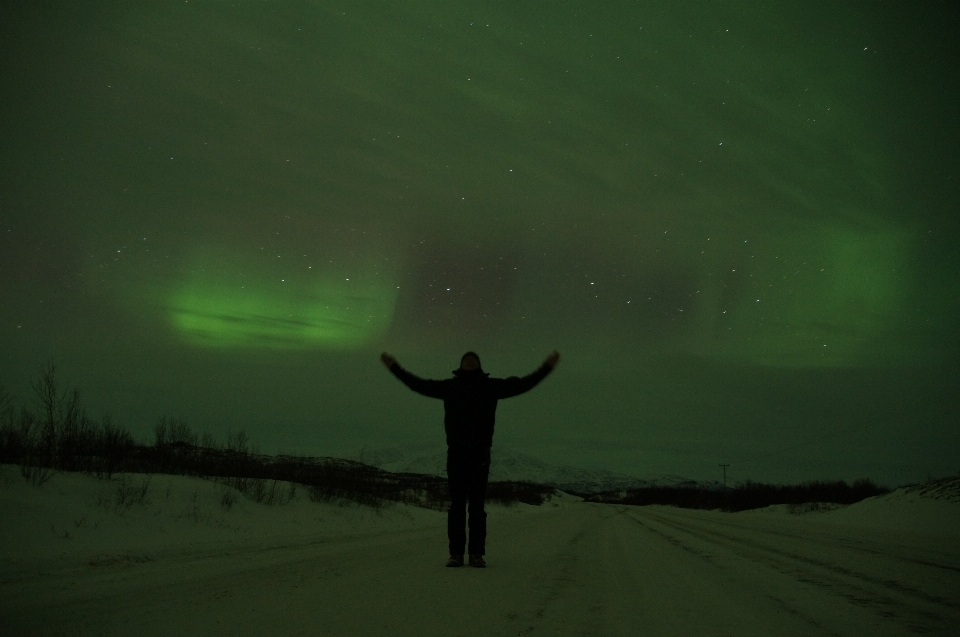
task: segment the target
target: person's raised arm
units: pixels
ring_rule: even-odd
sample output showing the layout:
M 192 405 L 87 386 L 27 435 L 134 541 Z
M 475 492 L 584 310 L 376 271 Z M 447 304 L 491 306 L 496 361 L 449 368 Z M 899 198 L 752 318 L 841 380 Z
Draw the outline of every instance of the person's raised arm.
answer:
M 560 359 L 559 351 L 555 350 L 545 359 L 544 364 L 545 364 L 550 366 L 551 370 L 557 365 Z
M 387 368 L 395 376 L 412 390 L 425 396 L 435 398 L 444 398 L 444 385 L 443 381 L 424 379 L 414 375 L 403 368 L 392 355 L 383 352 L 380 357 L 381 361 Z
M 497 395 L 498 398 L 509 398 L 527 392 L 541 382 L 554 368 L 558 363 L 560 359 L 560 355 L 558 351 L 554 350 L 544 361 L 538 369 L 530 374 L 521 378 L 517 377 L 511 377 L 502 380 Z

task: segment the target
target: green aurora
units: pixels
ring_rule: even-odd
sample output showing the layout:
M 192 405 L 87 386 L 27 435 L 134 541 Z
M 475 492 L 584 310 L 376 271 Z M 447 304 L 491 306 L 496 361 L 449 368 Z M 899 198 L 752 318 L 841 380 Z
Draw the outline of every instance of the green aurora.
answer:
M 390 324 L 398 288 L 385 277 L 366 272 L 352 277 L 343 273 L 321 272 L 309 277 L 296 277 L 275 273 L 275 279 L 264 281 L 263 266 L 252 268 L 256 275 L 250 278 L 239 273 L 250 270 L 252 264 L 221 256 L 212 266 L 196 262 L 189 270 L 194 273 L 189 280 L 175 287 L 169 301 L 170 319 L 177 332 L 188 342 L 201 346 L 226 348 L 329 349 L 357 348 L 383 334 Z

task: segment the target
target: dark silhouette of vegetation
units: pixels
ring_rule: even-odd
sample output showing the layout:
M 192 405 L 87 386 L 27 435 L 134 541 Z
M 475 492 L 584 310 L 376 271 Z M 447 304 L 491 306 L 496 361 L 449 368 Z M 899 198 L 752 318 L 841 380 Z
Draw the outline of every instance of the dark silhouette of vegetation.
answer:
M 4 390 L 0 392 L 0 461 L 18 464 L 24 477 L 32 482 L 41 484 L 51 475 L 49 470 L 80 471 L 108 478 L 118 469 L 134 446 L 133 438 L 127 429 L 113 425 L 108 414 L 98 422 L 89 418 L 82 406 L 78 389 L 70 391 L 60 389 L 54 363 L 47 363 L 41 367 L 38 377 L 32 385 L 34 392 L 34 410 L 22 405 L 18 413 L 10 396 Z
M 0 463 L 19 464 L 23 477 L 39 487 L 57 471 L 78 471 L 108 479 L 115 473 L 159 473 L 205 477 L 232 487 L 259 503 L 274 504 L 289 501 L 298 487 L 306 488 L 314 501 L 363 504 L 378 510 L 390 502 L 401 502 L 440 510 L 449 506 L 446 479 L 436 476 L 388 472 L 359 462 L 334 458 L 315 458 L 286 455 L 270 456 L 257 454 L 245 432 L 230 433 L 222 446 L 209 434 L 198 435 L 183 420 L 161 417 L 155 426 L 152 445 L 137 444 L 127 428 L 113 424 L 108 415 L 94 422 L 83 409 L 79 391 L 62 389 L 54 363 L 45 363 L 32 387 L 35 395 L 33 409 L 24 406 L 17 410 L 11 396 L 0 387 Z M 548 487 L 518 482 L 491 482 L 487 499 L 505 504 L 520 502 L 539 505 L 554 490 Z M 234 502 L 227 497 L 221 505 L 228 510 Z
M 796 505 L 819 502 L 845 505 L 855 503 L 867 498 L 888 493 L 889 489 L 877 485 L 868 479 L 859 479 L 851 485 L 843 481 L 813 481 L 795 485 L 773 485 L 748 481 L 731 488 L 707 488 L 698 486 L 646 487 L 622 492 L 585 495 L 587 501 L 645 506 L 655 504 L 698 509 L 719 509 L 732 512 L 758 508 L 778 504 Z
M 523 481 L 497 481 L 488 483 L 486 495 L 486 501 L 493 502 L 508 506 L 517 503 L 521 503 L 539 506 L 556 491 L 551 487 Z
M 314 501 L 363 504 L 378 510 L 389 502 L 402 502 L 439 510 L 449 507 L 446 479 L 438 476 L 389 472 L 358 462 L 334 458 L 313 458 L 288 455 L 268 456 L 255 452 L 245 431 L 230 433 L 223 445 L 207 434 L 198 435 L 185 421 L 161 416 L 154 428 L 152 445 L 137 444 L 127 428 L 113 424 L 109 415 L 93 421 L 83 408 L 79 390 L 61 388 L 54 363 L 43 364 L 33 385 L 33 406 L 17 406 L 13 398 L 0 386 L 0 462 L 19 465 L 23 478 L 38 486 L 49 480 L 55 471 L 78 471 L 108 479 L 115 473 L 160 473 L 204 477 L 228 485 L 261 504 L 276 504 L 290 500 L 298 488 L 305 488 Z M 850 485 L 845 482 L 808 482 L 797 485 L 772 485 L 748 481 L 731 488 L 706 488 L 695 483 L 670 487 L 648 487 L 619 492 L 575 494 L 593 502 L 639 505 L 661 504 L 687 508 L 739 511 L 777 504 L 797 505 L 816 502 L 849 504 L 890 491 L 863 478 Z M 490 482 L 486 500 L 508 505 L 520 502 L 539 506 L 554 491 L 551 487 L 523 482 Z M 231 495 L 225 496 L 221 506 L 228 510 L 234 502 Z M 130 501 L 125 491 L 121 502 Z

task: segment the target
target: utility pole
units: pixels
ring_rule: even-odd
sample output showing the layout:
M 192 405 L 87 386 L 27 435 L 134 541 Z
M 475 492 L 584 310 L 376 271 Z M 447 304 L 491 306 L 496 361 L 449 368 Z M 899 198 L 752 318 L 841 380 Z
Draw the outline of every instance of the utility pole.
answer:
M 718 465 L 723 468 L 723 478 L 724 488 L 726 489 L 727 484 L 726 483 L 726 469 L 731 465 L 727 464 L 722 464 Z

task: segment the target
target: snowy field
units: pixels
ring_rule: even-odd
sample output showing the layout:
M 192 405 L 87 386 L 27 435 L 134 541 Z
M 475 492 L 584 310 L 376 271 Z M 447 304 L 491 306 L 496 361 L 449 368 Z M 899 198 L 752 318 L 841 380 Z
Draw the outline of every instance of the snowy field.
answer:
M 638 508 L 584 503 L 561 496 L 542 506 L 489 507 L 488 569 L 446 569 L 445 513 L 393 504 L 380 509 L 311 502 L 305 490 L 278 484 L 272 505 L 258 504 L 217 482 L 183 477 L 119 475 L 108 481 L 75 474 L 56 474 L 40 487 L 25 482 L 16 466 L 2 466 L 0 480 L 0 635 L 19 635 L 731 635 L 956 635 L 960 620 L 960 478 L 835 509 L 796 513 L 783 506 L 736 514 L 657 507 Z

